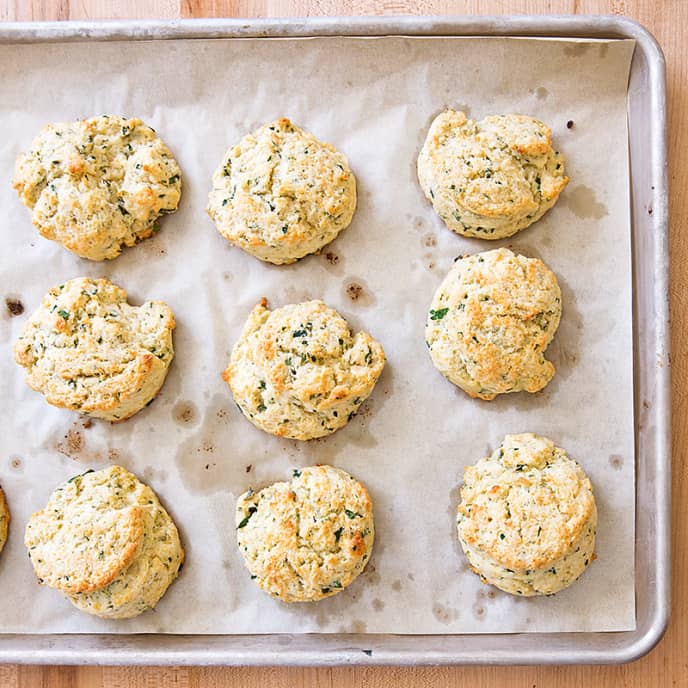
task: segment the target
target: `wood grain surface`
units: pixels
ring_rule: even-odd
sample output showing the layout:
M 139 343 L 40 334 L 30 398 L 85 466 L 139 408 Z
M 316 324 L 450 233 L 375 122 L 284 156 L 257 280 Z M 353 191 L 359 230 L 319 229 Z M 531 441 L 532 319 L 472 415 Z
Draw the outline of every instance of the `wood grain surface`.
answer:
M 685 471 L 688 430 L 686 419 L 688 392 L 688 361 L 682 338 L 688 323 L 688 243 L 680 238 L 688 215 L 688 156 L 682 157 L 688 146 L 688 85 L 688 3 L 683 0 L 439 0 L 263 0 L 0 0 L 0 21 L 33 21 L 83 19 L 209 17 L 277 17 L 281 16 L 389 14 L 532 14 L 561 13 L 626 15 L 644 24 L 658 38 L 667 58 L 671 202 L 673 422 L 673 594 L 672 617 L 668 633 L 653 652 L 630 665 L 601 667 L 528 667 L 378 668 L 141 668 L 0 666 L 0 688 L 140 688 L 157 686 L 175 688 L 274 688 L 327 686 L 331 688 L 433 686 L 484 688 L 556 688 L 624 686 L 644 687 L 688 686 L 688 585 L 686 579 L 686 561 L 688 557 L 688 484 Z

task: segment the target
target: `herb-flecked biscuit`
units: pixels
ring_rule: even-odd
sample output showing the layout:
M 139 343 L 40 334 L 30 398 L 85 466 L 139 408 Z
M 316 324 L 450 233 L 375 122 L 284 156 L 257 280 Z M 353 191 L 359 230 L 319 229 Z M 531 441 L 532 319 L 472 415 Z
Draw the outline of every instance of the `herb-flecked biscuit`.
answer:
M 176 526 L 151 489 L 122 467 L 112 466 L 106 469 L 76 476 L 56 488 L 45 507 L 31 516 L 25 531 L 25 541 L 30 559 L 40 583 L 61 590 L 78 609 L 105 618 L 130 618 L 154 607 L 178 574 L 184 559 L 184 553 Z
M 7 540 L 10 521 L 10 513 L 5 496 L 4 491 L 0 487 L 0 553 L 3 549 Z
M 291 263 L 322 248 L 350 224 L 356 207 L 356 181 L 345 156 L 331 145 L 319 141 L 311 134 L 283 118 L 265 125 L 248 135 L 228 151 L 214 175 L 207 211 L 222 235 L 232 243 L 259 259 L 276 264 Z
M 258 492 L 251 490 L 240 496 L 236 509 L 237 543 L 251 576 L 261 589 L 284 602 L 301 602 L 318 600 L 341 592 L 361 573 L 370 557 L 374 539 L 372 501 L 365 487 L 346 472 L 329 466 L 315 466 L 294 471 L 291 482 L 278 482 Z
M 381 345 L 365 332 L 352 333 L 346 321 L 334 310 L 318 300 L 284 306 L 271 312 L 264 301 L 253 309 L 233 350 L 229 365 L 223 374 L 241 411 L 258 428 L 281 437 L 304 440 L 325 436 L 344 426 L 372 391 L 384 367 L 385 355 Z
M 172 337 L 175 321 L 171 309 L 161 301 L 149 301 L 139 307 L 128 305 L 126 291 L 105 279 L 82 278 L 70 280 L 50 290 L 35 313 L 28 320 L 14 348 L 15 361 L 27 370 L 26 381 L 31 388 L 42 393 L 50 404 L 109 421 L 121 421 L 135 414 L 153 399 L 161 388 L 174 355 Z
M 498 239 L 510 236 L 534 223 L 552 207 L 568 182 L 564 172 L 564 157 L 551 147 L 551 129 L 539 120 L 523 115 L 505 115 L 491 116 L 477 122 L 468 119 L 463 112 L 446 110 L 433 120 L 417 162 L 418 178 L 425 194 L 448 227 L 458 234 L 486 239 Z
M 21 154 L 16 161 L 13 185 L 21 200 L 31 211 L 32 222 L 44 237 L 58 242 L 80 257 L 98 261 L 117 257 L 123 246 L 130 246 L 152 235 L 156 228 L 156 221 L 162 214 L 176 211 L 181 193 L 181 171 L 171 152 L 153 130 L 139 119 L 129 119 L 118 116 L 105 115 L 80 121 L 46 125 L 34 140 L 28 153 Z
M 448 379 L 473 397 L 490 400 L 499 394 L 522 391 L 537 392 L 547 385 L 555 371 L 553 364 L 544 358 L 544 354 L 558 327 L 561 315 L 561 293 L 555 276 L 542 261 L 521 256 L 503 248 L 458 258 L 435 294 L 427 319 L 425 337 L 433 363 Z
M 459 540 L 473 570 L 484 581 L 512 594 L 527 596 L 554 594 L 572 584 L 595 558 L 594 550 L 597 521 L 597 510 L 590 481 L 580 466 L 550 440 L 530 433 L 506 436 L 501 446 L 492 455 L 465 469 L 457 522 Z

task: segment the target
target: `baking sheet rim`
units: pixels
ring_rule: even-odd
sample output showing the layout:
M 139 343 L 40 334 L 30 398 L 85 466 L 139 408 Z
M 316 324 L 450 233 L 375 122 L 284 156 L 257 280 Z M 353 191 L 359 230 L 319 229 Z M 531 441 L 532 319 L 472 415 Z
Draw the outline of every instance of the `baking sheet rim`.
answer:
M 663 54 L 653 37 L 635 21 L 617 17 L 570 17 L 559 15 L 546 17 L 482 17 L 448 18 L 426 17 L 289 19 L 285 20 L 211 20 L 20 23 L 0 25 L 0 43 L 61 41 L 323 36 L 331 35 L 360 36 L 416 35 L 423 36 L 499 36 L 591 38 L 633 38 L 646 63 L 650 82 L 650 130 L 652 162 L 648 169 L 652 186 L 652 215 L 639 216 L 636 198 L 636 183 L 631 166 L 632 232 L 635 238 L 643 218 L 654 235 L 654 281 L 650 303 L 655 313 L 653 350 L 640 362 L 638 340 L 636 267 L 634 259 L 634 342 L 637 380 L 641 362 L 654 366 L 654 448 L 655 474 L 652 521 L 644 510 L 636 509 L 637 534 L 646 518 L 655 548 L 647 559 L 656 563 L 652 585 L 635 592 L 651 597 L 647 617 L 639 618 L 635 632 L 539 634 L 403 636 L 389 634 L 325 636 L 307 633 L 302 639 L 307 647 L 294 647 L 293 636 L 202 636 L 146 635 L 119 636 L 97 635 L 4 635 L 0 656 L 1 662 L 91 664 L 267 664 L 301 665 L 366 663 L 370 664 L 533 663 L 602 663 L 632 661 L 649 651 L 660 640 L 669 619 L 670 533 L 670 393 L 668 305 L 668 210 L 666 160 L 666 107 Z M 462 648 L 416 648 L 420 636 L 431 646 L 442 640 L 460 641 Z M 636 463 L 641 459 L 641 432 L 636 424 Z M 583 637 L 596 639 L 586 649 L 579 639 Z M 224 640 L 222 648 L 208 648 L 212 641 Z M 84 647 L 94 640 L 103 647 Z M 642 555 L 636 543 L 636 564 Z M 201 640 L 201 647 L 191 647 L 194 640 Z M 528 638 L 538 642 L 527 648 Z M 279 647 L 279 655 L 266 653 Z M 641 393 L 636 384 L 636 404 Z M 253 647 L 240 646 L 247 640 Z M 386 646 L 395 640 L 397 648 Z

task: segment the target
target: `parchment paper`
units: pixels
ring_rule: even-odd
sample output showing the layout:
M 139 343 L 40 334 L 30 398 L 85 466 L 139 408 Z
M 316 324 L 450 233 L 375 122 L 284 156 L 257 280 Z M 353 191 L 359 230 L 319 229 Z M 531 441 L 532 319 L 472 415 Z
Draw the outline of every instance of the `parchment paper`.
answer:
M 2 296 L 20 299 L 27 311 L 13 318 L 1 302 L 0 476 L 14 516 L 8 544 L 0 559 L 0 629 L 4 632 L 152 632 L 175 633 L 356 632 L 429 633 L 624 630 L 634 628 L 634 474 L 629 187 L 625 92 L 633 43 L 482 38 L 305 39 L 301 40 L 212 40 L 1 46 L 0 115 L 0 205 Z M 175 152 L 184 174 L 181 211 L 163 219 L 162 232 L 109 263 L 88 263 L 38 235 L 10 186 L 14 159 L 44 124 L 105 113 L 139 116 L 152 125 Z M 518 599 L 481 584 L 469 570 L 456 541 L 454 518 L 463 468 L 491 452 L 506 434 L 525 430 L 547 435 L 580 461 L 595 485 L 599 510 L 598 559 L 576 585 L 552 598 Z M 155 610 L 130 621 L 108 622 L 79 613 L 54 589 L 38 586 L 21 540 L 29 513 L 43 506 L 55 486 L 72 475 L 113 462 L 123 465 L 151 484 L 179 524 L 188 556 L 184 570 Z M 128 290 L 133 302 L 164 299 L 176 312 L 175 360 L 159 398 L 136 417 L 117 426 L 97 421 L 90 427 L 76 414 L 50 407 L 25 385 L 23 371 L 12 362 L 11 345 L 49 287 L 83 274 L 107 277 Z M 264 295 L 273 307 L 318 296 L 340 311 L 355 328 L 365 328 L 383 343 L 389 363 L 373 395 L 349 426 L 327 439 L 303 443 L 277 439 L 259 431 L 240 415 L 220 375 L 249 310 Z M 423 338 L 426 308 L 455 255 L 503 246 L 543 259 L 557 274 L 563 293 L 563 321 L 549 352 L 558 373 L 543 393 L 507 395 L 491 403 L 471 400 L 433 369 Z M 358 179 L 359 203 L 353 224 L 320 254 L 283 268 L 263 264 L 227 244 L 204 213 L 211 175 L 227 147 L 257 125 L 285 115 L 345 152 Z M 548 122 L 565 157 L 571 182 L 556 207 L 534 226 L 505 242 L 464 240 L 445 228 L 421 193 L 415 174 L 415 159 L 431 119 L 446 106 L 465 109 L 474 119 L 496 113 L 527 113 Z M 374 499 L 377 536 L 374 554 L 365 574 L 344 593 L 320 603 L 288 606 L 271 599 L 252 584 L 235 547 L 234 501 L 243 490 L 290 477 L 293 467 L 329 462 L 364 480 Z

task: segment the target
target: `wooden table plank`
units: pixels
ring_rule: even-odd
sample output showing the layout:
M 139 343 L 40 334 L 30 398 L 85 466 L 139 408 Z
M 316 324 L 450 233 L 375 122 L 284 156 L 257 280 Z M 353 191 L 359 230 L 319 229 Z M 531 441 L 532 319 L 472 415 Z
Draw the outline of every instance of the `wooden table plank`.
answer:
M 0 21 L 25 20 L 204 17 L 219 16 L 252 17 L 376 14 L 417 14 L 596 13 L 624 15 L 636 19 L 650 29 L 658 39 L 666 54 L 669 102 L 672 279 L 671 283 L 673 399 L 673 538 L 674 574 L 672 619 L 668 633 L 658 647 L 646 657 L 630 665 L 607 667 L 579 667 L 329 668 L 198 668 L 0 667 L 0 688 L 97 688 L 150 688 L 154 686 L 182 688 L 273 688 L 329 686 L 333 688 L 432 686 L 488 688 L 573 688 L 579 686 L 688 686 L 687 587 L 683 574 L 688 563 L 688 479 L 685 472 L 687 439 L 688 359 L 681 335 L 688 327 L 688 244 L 679 237 L 688 215 L 688 157 L 681 154 L 688 149 L 688 90 L 684 81 L 688 70 L 688 3 L 677 0 L 481 0 L 418 0 L 167 0 L 0 0 Z

